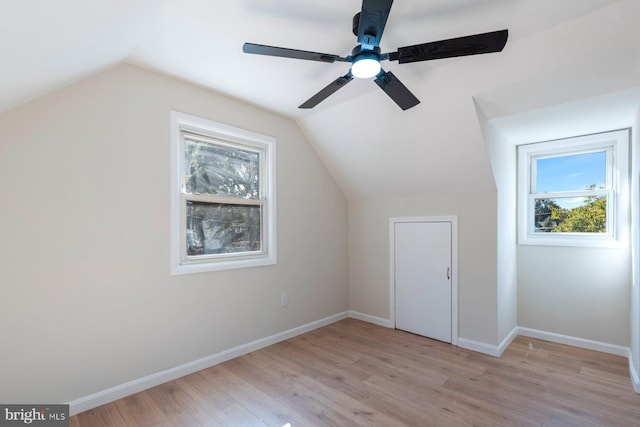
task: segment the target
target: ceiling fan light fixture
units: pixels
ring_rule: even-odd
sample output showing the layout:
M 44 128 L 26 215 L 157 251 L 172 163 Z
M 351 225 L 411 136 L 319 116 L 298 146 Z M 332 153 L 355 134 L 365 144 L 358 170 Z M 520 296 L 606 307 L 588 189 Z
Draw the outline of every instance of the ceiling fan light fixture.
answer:
M 380 64 L 378 55 L 371 53 L 372 54 L 363 53 L 358 56 L 354 61 L 351 68 L 351 73 L 354 77 L 359 78 L 370 78 L 375 76 L 379 74 L 381 70 L 381 66 Z

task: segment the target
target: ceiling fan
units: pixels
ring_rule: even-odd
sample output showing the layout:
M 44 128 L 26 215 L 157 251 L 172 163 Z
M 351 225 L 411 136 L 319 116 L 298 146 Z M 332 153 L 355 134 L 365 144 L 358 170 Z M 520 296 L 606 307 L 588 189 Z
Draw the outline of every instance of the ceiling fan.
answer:
M 347 74 L 338 78 L 298 107 L 308 109 L 314 107 L 355 78 L 368 78 L 375 77 L 375 83 L 403 110 L 413 107 L 420 102 L 392 72 L 383 70 L 380 64 L 382 60 L 397 61 L 401 64 L 422 61 L 503 51 L 508 37 L 508 29 L 503 30 L 431 42 L 398 48 L 397 52 L 381 53 L 379 44 L 394 0 L 363 0 L 362 9 L 353 17 L 353 32 L 360 44 L 354 48 L 349 56 L 343 57 L 337 55 L 248 43 L 244 43 L 243 52 L 247 53 L 324 62 L 348 62 L 352 64 Z

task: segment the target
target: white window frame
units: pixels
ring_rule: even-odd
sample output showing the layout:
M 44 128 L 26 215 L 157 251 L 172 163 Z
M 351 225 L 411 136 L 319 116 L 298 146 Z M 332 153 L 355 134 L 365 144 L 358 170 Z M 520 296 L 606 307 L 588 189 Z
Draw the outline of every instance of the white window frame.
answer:
M 272 137 L 176 111 L 171 111 L 171 240 L 171 274 L 175 275 L 272 265 L 277 263 L 276 226 L 276 139 Z M 233 198 L 220 198 L 188 194 L 185 190 L 184 176 L 185 164 L 185 151 L 184 138 L 186 134 L 195 135 L 221 146 L 227 146 L 259 153 L 261 194 L 258 200 L 241 200 Z M 186 250 L 186 200 L 213 202 L 255 204 L 262 206 L 261 231 L 262 235 L 261 251 L 253 252 L 189 256 Z
M 518 207 L 518 243 L 526 245 L 605 247 L 624 247 L 628 246 L 629 214 L 629 129 L 619 130 L 549 141 L 521 145 L 517 147 L 518 169 L 517 199 Z M 548 193 L 548 198 L 595 196 L 607 196 L 607 233 L 543 233 L 534 231 L 534 212 L 535 200 L 547 194 L 536 193 L 536 159 L 592 153 L 606 150 L 607 184 L 605 189 Z

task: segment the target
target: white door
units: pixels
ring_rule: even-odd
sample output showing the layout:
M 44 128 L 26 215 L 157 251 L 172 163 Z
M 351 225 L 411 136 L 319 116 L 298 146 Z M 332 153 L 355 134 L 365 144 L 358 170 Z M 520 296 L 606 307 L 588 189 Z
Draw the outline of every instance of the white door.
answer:
M 446 342 L 452 343 L 452 222 L 396 222 L 394 226 L 395 318 L 396 328 Z

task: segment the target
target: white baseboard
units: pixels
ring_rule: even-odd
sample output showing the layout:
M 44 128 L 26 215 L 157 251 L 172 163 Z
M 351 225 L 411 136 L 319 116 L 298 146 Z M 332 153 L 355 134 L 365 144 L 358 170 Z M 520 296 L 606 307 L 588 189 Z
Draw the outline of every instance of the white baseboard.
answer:
M 625 357 L 629 357 L 629 348 L 625 347 L 601 342 L 580 338 L 523 327 L 518 327 L 518 335 L 539 339 L 586 349 L 598 351 L 611 354 Z
M 190 362 L 116 386 L 70 402 L 70 415 L 74 415 L 114 401 L 161 384 L 210 367 L 243 355 L 294 337 L 346 318 L 350 316 L 350 312 L 344 312 L 279 333 L 248 343 Z
M 497 346 L 464 338 L 458 338 L 458 345 L 459 347 L 496 357 L 500 357 L 510 344 L 518 335 L 518 327 L 514 327 L 511 331 Z
M 464 338 L 458 337 L 458 346 L 462 348 L 474 351 L 496 357 L 498 357 L 502 354 L 498 346 L 493 345 Z
M 374 316 L 373 316 L 352 310 L 348 312 L 348 316 L 355 319 L 360 320 L 380 326 L 389 328 L 393 328 L 394 326 L 390 320 Z
M 602 352 L 625 357 L 629 357 L 629 348 L 612 344 L 543 331 L 522 327 L 515 327 L 503 340 L 498 346 L 463 338 L 458 338 L 458 346 L 467 349 L 496 357 L 500 357 L 512 341 L 519 335 L 548 341 Z M 634 380 L 636 384 L 639 381 Z M 636 379 L 638 378 L 636 372 Z
M 518 327 L 514 327 L 511 331 L 502 341 L 498 346 L 499 356 L 497 357 L 501 356 L 511 343 L 519 334 L 519 329 Z

